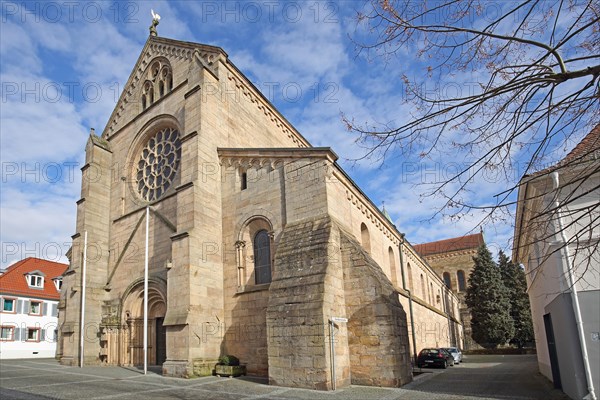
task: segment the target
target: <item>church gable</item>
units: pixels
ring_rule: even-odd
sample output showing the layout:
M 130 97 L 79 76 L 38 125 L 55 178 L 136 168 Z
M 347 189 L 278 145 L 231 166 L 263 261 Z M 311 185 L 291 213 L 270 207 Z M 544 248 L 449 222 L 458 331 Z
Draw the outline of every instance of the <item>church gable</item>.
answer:
M 139 57 L 103 132 L 102 137 L 106 139 L 113 135 L 134 118 L 188 79 L 192 67 L 191 63 L 195 61 L 215 75 L 217 74 L 217 59 L 228 57 L 222 49 L 216 47 L 150 36 Z

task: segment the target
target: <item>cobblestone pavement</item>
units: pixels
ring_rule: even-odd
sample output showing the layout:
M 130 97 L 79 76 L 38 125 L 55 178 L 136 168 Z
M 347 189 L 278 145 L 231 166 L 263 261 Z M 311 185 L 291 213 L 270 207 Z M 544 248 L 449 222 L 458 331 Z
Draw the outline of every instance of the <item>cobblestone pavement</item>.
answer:
M 443 370 L 429 370 L 416 376 L 415 381 L 399 389 L 352 386 L 332 392 L 324 392 L 268 386 L 264 379 L 248 377 L 234 379 L 230 378 L 208 377 L 193 379 L 183 379 L 162 377 L 154 370 L 145 375 L 135 368 L 89 366 L 82 368 L 60 366 L 55 360 L 0 360 L 0 400 L 15 399 L 146 399 L 304 399 L 308 400 L 331 399 L 355 399 L 359 400 L 380 399 L 524 399 L 567 400 L 562 392 L 552 389 L 551 384 L 538 373 L 535 356 L 469 356 L 463 364 Z

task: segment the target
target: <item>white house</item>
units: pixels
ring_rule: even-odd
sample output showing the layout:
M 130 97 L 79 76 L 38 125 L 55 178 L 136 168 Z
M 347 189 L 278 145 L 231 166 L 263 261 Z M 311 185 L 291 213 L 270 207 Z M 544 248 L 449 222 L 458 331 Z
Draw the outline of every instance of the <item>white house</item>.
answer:
M 599 391 L 600 365 L 600 236 L 600 125 L 598 125 L 562 160 L 552 167 L 525 177 L 520 181 L 516 220 L 513 259 L 524 265 L 527 276 L 540 372 L 554 382 L 554 386 L 561 389 L 573 399 L 596 399 Z
M 41 358 L 54 357 L 56 352 L 56 338 L 58 318 L 58 304 L 62 282 L 62 275 L 69 266 L 65 264 L 34 258 L 27 258 L 8 267 L 0 277 L 0 359 L 21 358 Z

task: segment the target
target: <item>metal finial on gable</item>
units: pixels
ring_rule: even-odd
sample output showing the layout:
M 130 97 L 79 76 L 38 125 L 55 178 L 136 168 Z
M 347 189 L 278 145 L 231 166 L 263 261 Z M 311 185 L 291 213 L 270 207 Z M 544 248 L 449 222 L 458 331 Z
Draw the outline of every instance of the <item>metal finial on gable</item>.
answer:
M 159 23 L 160 19 L 161 18 L 159 14 L 154 12 L 152 8 L 151 10 L 152 20 L 151 26 L 149 27 L 150 35 L 153 36 L 157 36 L 157 32 L 156 28 Z

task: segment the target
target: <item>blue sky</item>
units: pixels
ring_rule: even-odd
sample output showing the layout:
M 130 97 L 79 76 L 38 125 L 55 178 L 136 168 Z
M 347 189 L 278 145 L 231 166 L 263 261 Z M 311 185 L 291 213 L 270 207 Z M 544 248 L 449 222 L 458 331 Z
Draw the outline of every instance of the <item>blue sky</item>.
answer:
M 456 220 L 433 215 L 441 200 L 422 198 L 425 188 L 419 183 L 443 179 L 465 161 L 461 156 L 429 160 L 426 165 L 417 157 L 390 155 L 385 164 L 373 160 L 351 161 L 361 157 L 365 150 L 355 143 L 356 136 L 347 131 L 341 119 L 342 113 L 361 121 L 387 122 L 408 115 L 409 109 L 404 108 L 401 76 L 426 74 L 424 67 L 407 48 L 391 59 L 368 59 L 358 52 L 351 38 L 360 38 L 364 33 L 354 17 L 364 2 L 293 1 L 229 2 L 156 1 L 28 2 L 2 2 L 0 46 L 2 93 L 0 118 L 2 171 L 1 212 L 2 267 L 29 256 L 66 261 L 64 254 L 70 246 L 70 236 L 75 232 L 76 202 L 80 196 L 80 168 L 83 164 L 85 143 L 91 127 L 100 135 L 148 35 L 151 8 L 160 14 L 159 36 L 223 47 L 231 59 L 314 146 L 331 146 L 340 157 L 340 163 L 377 205 L 384 203 L 399 229 L 414 244 L 458 236 L 476 231 L 482 214 L 475 213 Z M 510 249 L 512 227 L 510 218 L 484 227 L 487 243 L 494 249 Z M 481 178 L 477 192 L 469 195 L 485 204 L 500 190 L 495 176 Z M 477 82 L 477 75 L 473 72 L 461 85 L 445 86 L 441 90 L 466 90 L 465 82 Z M 431 80 L 431 90 L 439 90 L 436 82 Z

